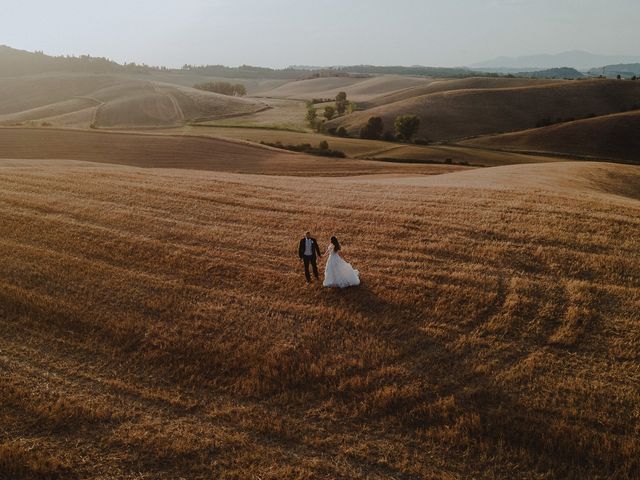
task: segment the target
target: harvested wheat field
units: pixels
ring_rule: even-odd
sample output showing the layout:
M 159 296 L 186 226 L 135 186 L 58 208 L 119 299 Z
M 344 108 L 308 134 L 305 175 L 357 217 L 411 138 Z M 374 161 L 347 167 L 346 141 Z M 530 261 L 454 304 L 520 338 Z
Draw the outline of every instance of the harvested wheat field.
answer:
M 545 85 L 562 83 L 562 81 L 557 80 L 522 78 L 503 78 L 481 77 L 469 77 L 471 78 L 453 79 L 440 79 L 385 93 L 375 97 L 366 102 L 366 106 L 370 107 L 383 105 L 424 95 L 449 91 L 506 88 L 513 88 Z
M 493 149 L 486 149 L 453 144 L 449 145 L 435 145 L 425 146 L 405 144 L 397 145 L 386 143 L 385 148 L 367 152 L 357 156 L 361 158 L 384 159 L 384 160 L 401 162 L 424 161 L 443 163 L 449 162 L 479 166 L 495 166 L 532 163 L 546 163 L 562 161 L 561 157 L 546 155 L 525 154 L 513 152 L 505 152 Z
M 270 98 L 262 100 L 266 106 L 265 109 L 253 114 L 249 114 L 236 116 L 231 116 L 205 122 L 199 122 L 198 125 L 217 126 L 245 128 L 257 128 L 267 131 L 271 129 L 298 132 L 306 132 L 310 129 L 305 119 L 306 111 L 306 107 L 305 102 L 295 100 Z M 190 128 L 189 125 L 183 128 Z
M 257 143 L 264 142 L 272 144 L 278 142 L 287 145 L 294 145 L 307 143 L 316 146 L 323 140 L 328 142 L 330 148 L 342 151 L 349 157 L 357 159 L 369 159 L 410 164 L 428 163 L 447 163 L 474 166 L 494 166 L 525 163 L 544 163 L 567 160 L 559 156 L 527 154 L 453 144 L 449 145 L 432 145 L 428 146 L 396 143 L 379 140 L 366 140 L 358 138 L 346 138 L 315 133 L 258 128 L 219 126 L 213 125 L 188 126 L 172 129 L 160 130 L 156 132 L 171 135 L 192 135 Z
M 332 99 L 341 91 L 345 91 L 350 99 L 357 102 L 368 101 L 381 95 L 407 88 L 428 85 L 435 80 L 430 78 L 393 75 L 382 75 L 365 78 L 353 77 L 326 77 L 292 81 L 279 86 L 273 89 L 257 93 L 256 96 L 266 97 L 310 100 L 314 98 L 319 99 Z
M 235 115 L 249 114 L 265 109 L 266 105 L 259 100 L 231 97 L 180 86 L 147 80 L 134 79 L 126 76 L 78 74 L 52 74 L 0 79 L 0 125 L 26 124 L 63 126 L 115 128 L 179 126 L 191 121 L 205 120 Z
M 433 141 L 450 141 L 475 136 L 510 132 L 533 128 L 542 120 L 577 119 L 623 112 L 637 107 L 640 100 L 640 83 L 602 80 L 584 80 L 507 88 L 486 88 L 454 90 L 416 96 L 337 118 L 327 123 L 327 128 L 344 126 L 354 136 L 370 117 L 378 116 L 382 118 L 386 129 L 392 132 L 395 118 L 400 115 L 414 114 L 422 118 L 417 136 Z
M 291 176 L 334 176 L 390 173 L 419 174 L 441 174 L 466 168 L 461 166 L 443 165 L 394 164 L 386 162 L 322 157 L 297 154 L 285 150 L 272 148 L 252 143 L 191 135 L 174 135 L 72 130 L 45 128 L 0 128 L 0 158 L 21 159 L 54 159 L 75 160 L 153 168 L 174 168 Z
M 544 173 L 528 165 L 481 170 L 485 180 L 471 184 L 465 171 L 457 183 L 448 175 L 428 185 L 377 184 L 345 179 L 273 177 L 200 171 L 151 169 L 73 161 L 3 160 L 0 164 L 0 382 L 0 477 L 16 479 L 199 478 L 308 479 L 599 478 L 636 479 L 640 470 L 640 355 L 640 209 L 637 166 L 602 164 L 548 165 L 548 176 L 571 174 L 578 180 L 574 188 L 558 188 L 558 183 L 526 180 Z M 362 273 L 362 286 L 341 291 L 306 286 L 296 254 L 297 240 L 307 227 L 325 244 L 330 234 L 339 235 L 347 258 Z M 500 185 L 486 188 L 493 170 Z M 510 187 L 509 175 L 520 180 Z
M 640 110 L 563 123 L 546 127 L 508 134 L 484 137 L 473 139 L 462 143 L 483 147 L 511 150 L 531 151 L 548 153 L 582 155 L 588 157 L 595 157 L 640 163 Z

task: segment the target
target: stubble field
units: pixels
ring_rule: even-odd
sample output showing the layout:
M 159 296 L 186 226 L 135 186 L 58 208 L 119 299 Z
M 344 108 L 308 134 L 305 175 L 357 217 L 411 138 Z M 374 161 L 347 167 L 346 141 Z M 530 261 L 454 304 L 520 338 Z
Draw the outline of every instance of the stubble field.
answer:
M 0 158 L 37 160 L 44 159 L 75 160 L 149 168 L 166 168 L 203 170 L 240 173 L 297 176 L 334 176 L 376 174 L 437 174 L 467 169 L 466 167 L 453 165 L 405 164 L 303 155 L 240 140 L 194 135 L 109 132 L 46 128 L 0 128 Z
M 0 169 L 0 330 L 0 478 L 255 478 L 395 478 L 400 479 L 505 478 L 638 478 L 640 448 L 639 348 L 640 340 L 640 204 L 637 197 L 638 171 L 634 166 L 591 164 L 509 167 L 499 183 L 483 169 L 484 183 L 448 175 L 421 186 L 346 179 L 271 177 L 212 172 L 147 169 L 71 161 L 3 160 Z M 296 255 L 296 240 L 309 228 L 324 245 L 332 233 L 341 239 L 347 259 L 361 271 L 363 286 L 341 292 L 306 286 Z M 552 181 L 559 173 L 576 179 L 568 189 Z M 509 188 L 509 174 L 521 181 Z

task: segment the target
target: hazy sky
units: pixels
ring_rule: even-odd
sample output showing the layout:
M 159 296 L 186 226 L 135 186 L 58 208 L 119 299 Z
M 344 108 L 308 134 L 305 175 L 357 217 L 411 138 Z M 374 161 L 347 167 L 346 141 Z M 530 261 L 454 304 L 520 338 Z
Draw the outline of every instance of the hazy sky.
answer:
M 108 0 L 100 2 L 89 0 L 0 0 L 0 43 L 25 50 L 42 50 L 50 54 L 86 54 L 155 65 L 180 66 L 184 64 L 246 64 L 281 67 L 293 64 L 320 65 L 357 64 L 458 66 L 505 55 L 514 56 L 579 49 L 601 54 L 639 55 L 640 0 L 266 0 Z

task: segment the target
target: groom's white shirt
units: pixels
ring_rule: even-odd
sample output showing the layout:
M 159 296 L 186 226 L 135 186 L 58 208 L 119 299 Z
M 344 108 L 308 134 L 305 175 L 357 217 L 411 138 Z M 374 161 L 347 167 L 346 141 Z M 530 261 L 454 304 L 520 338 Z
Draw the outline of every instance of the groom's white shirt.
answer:
M 307 256 L 312 256 L 313 251 L 312 250 L 312 241 L 310 238 L 306 238 L 308 239 L 305 239 L 305 246 L 304 255 Z

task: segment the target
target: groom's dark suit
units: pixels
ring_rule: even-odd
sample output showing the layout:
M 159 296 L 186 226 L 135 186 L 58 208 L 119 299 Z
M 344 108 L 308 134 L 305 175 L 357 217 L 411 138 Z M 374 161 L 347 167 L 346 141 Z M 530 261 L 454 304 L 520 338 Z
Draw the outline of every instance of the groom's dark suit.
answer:
M 304 261 L 305 275 L 307 282 L 311 281 L 309 266 L 311 264 L 315 278 L 318 279 L 319 275 L 316 260 L 318 256 L 322 256 L 317 241 L 313 238 L 307 238 L 305 237 L 300 240 L 299 247 L 299 257 Z M 310 240 L 310 245 L 307 245 L 307 240 Z

